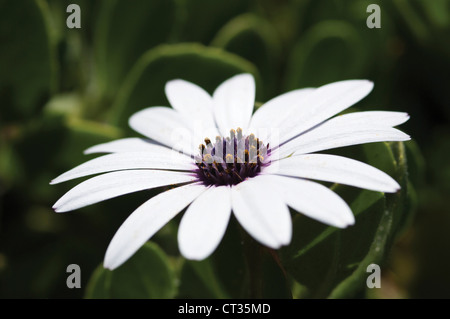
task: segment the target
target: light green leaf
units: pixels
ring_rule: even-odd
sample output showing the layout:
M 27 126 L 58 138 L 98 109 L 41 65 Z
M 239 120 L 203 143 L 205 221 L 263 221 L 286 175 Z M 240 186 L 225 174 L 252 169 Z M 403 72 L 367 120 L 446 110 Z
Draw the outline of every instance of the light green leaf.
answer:
M 176 292 L 176 284 L 175 275 L 166 255 L 156 244 L 149 242 L 142 247 L 139 251 L 124 264 L 115 270 L 111 271 L 106 269 L 101 265 L 95 270 L 88 284 L 85 297 L 91 299 L 114 298 L 137 298 L 141 299 L 154 298 L 171 298 L 175 296 Z

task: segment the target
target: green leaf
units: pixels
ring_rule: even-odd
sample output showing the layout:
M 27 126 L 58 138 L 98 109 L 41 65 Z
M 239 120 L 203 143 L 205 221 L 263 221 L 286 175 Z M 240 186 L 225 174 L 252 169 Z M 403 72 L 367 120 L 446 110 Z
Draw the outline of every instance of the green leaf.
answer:
M 121 136 L 121 132 L 117 129 L 111 126 L 94 122 L 77 119 L 68 119 L 61 116 L 48 116 L 39 118 L 25 126 L 19 127 L 19 132 L 17 139 L 13 141 L 14 148 L 18 153 L 26 165 L 26 176 L 31 177 L 41 174 L 42 170 L 47 171 L 57 169 L 63 170 L 70 168 L 83 162 L 90 157 L 83 155 L 84 150 L 93 145 L 113 140 Z M 36 156 L 36 148 L 37 144 L 39 147 L 40 156 Z
M 211 43 L 212 46 L 219 47 L 229 52 L 235 53 L 253 63 L 259 70 L 264 81 L 265 94 L 264 95 L 264 100 L 272 96 L 276 89 L 278 81 L 277 72 L 279 57 L 281 53 L 281 45 L 278 35 L 272 26 L 264 19 L 256 15 L 247 13 L 239 16 L 230 21 L 220 29 L 216 36 Z
M 215 272 L 214 267 L 210 258 L 202 261 L 192 261 L 186 260 L 182 266 L 180 284 L 178 297 L 181 298 L 221 298 L 219 299 L 230 298 L 222 286 Z
M 21 167 L 18 163 L 19 160 L 16 153 L 13 149 L 10 144 L 6 141 L 0 137 L 0 179 L 2 182 L 2 191 L 6 190 L 16 183 L 20 179 L 24 178 Z
M 395 170 L 393 174 L 392 173 L 393 178 L 397 180 L 401 187 L 401 191 L 391 194 L 386 194 L 387 202 L 387 208 L 389 212 L 392 212 L 393 216 L 393 231 L 391 232 L 388 245 L 392 245 L 393 242 L 398 234 L 399 234 L 404 230 L 406 226 L 410 224 L 414 215 L 414 211 L 412 209 L 412 201 L 414 201 L 414 194 L 410 194 L 412 190 L 408 189 L 411 184 L 409 180 L 409 171 L 405 143 L 401 142 L 389 142 L 388 144 L 396 160 Z
M 415 140 L 411 140 L 405 143 L 406 148 L 405 150 L 407 155 L 408 163 L 408 168 L 409 178 L 411 182 L 415 185 L 422 185 L 425 179 L 425 160 L 420 149 L 418 145 Z
M 395 169 L 394 176 L 402 188 L 399 192 L 392 194 L 386 194 L 386 200 L 385 209 L 382 213 L 381 219 L 373 237 L 373 241 L 366 255 L 361 261 L 358 266 L 351 275 L 337 285 L 330 294 L 330 298 L 346 298 L 354 296 L 356 292 L 363 290 L 365 281 L 368 275 L 367 271 L 367 266 L 373 263 L 380 264 L 388 251 L 399 232 L 401 232 L 412 217 L 408 195 L 408 184 L 405 149 L 402 142 L 390 143 L 390 148 L 397 162 Z
M 215 48 L 209 48 L 196 44 L 180 44 L 176 45 L 163 45 L 148 51 L 135 65 L 126 79 L 111 109 L 110 118 L 112 123 L 122 128 L 128 128 L 128 118 L 134 113 L 146 107 L 158 105 L 169 105 L 164 93 L 164 87 L 167 81 L 178 78 L 193 82 L 211 93 L 221 82 L 234 75 L 240 73 L 249 72 L 256 76 L 257 83 L 259 83 L 257 72 L 253 65 L 242 58 Z
M 101 265 L 95 270 L 88 284 L 85 297 L 91 299 L 114 298 L 137 298 L 141 299 L 148 298 L 171 298 L 175 296 L 176 292 L 176 284 L 175 275 L 166 255 L 156 244 L 149 242 L 144 245 L 139 251 L 124 264 L 115 270 L 111 271 L 106 269 Z
M 262 252 L 261 264 L 262 276 L 261 278 L 262 282 L 261 292 L 262 298 L 273 299 L 292 299 L 292 294 L 289 287 L 287 275 L 281 265 L 279 257 L 277 252 L 272 250 L 264 249 Z M 251 277 L 253 269 L 249 269 L 249 274 Z
M 103 1 L 98 20 L 97 31 L 95 35 L 95 45 L 96 63 L 100 89 L 108 98 L 112 99 L 118 87 L 122 86 L 122 80 L 141 55 L 149 49 L 161 43 L 166 42 L 172 32 L 175 19 L 175 0 L 137 0 L 135 4 L 130 5 L 129 1 L 121 0 Z
M 317 24 L 308 30 L 300 39 L 293 49 L 286 68 L 286 81 L 285 85 L 287 90 L 311 86 L 316 87 L 328 83 L 348 78 L 355 78 L 361 73 L 366 63 L 367 54 L 364 44 L 357 31 L 349 22 L 329 20 Z
M 293 239 L 290 245 L 281 251 L 283 264 L 296 281 L 308 289 L 307 297 L 320 297 L 345 298 L 357 296 L 364 291 L 367 274 L 366 270 L 368 265 L 372 263 L 381 264 L 384 259 L 397 235 L 403 228 L 411 216 L 410 209 L 406 161 L 403 143 L 376 143 L 359 146 L 354 153 L 364 157 L 360 159 L 391 174 L 399 183 L 403 189 L 394 194 L 386 194 L 365 190 L 361 190 L 341 185 L 335 185 L 331 188 L 347 202 L 355 215 L 356 221 L 354 225 L 342 230 L 324 225 L 299 214 L 294 217 Z
M 244 288 L 248 285 L 248 275 L 246 272 L 246 267 L 240 226 L 236 219 L 232 216 L 225 234 L 220 244 L 216 250 L 211 256 L 212 264 L 219 281 L 230 298 L 243 298 L 248 297 Z
M 65 126 L 67 130 L 67 134 L 65 139 L 63 148 L 60 151 L 58 159 L 61 164 L 69 163 L 72 165 L 77 165 L 90 158 L 82 153 L 86 149 L 94 145 L 117 139 L 122 136 L 122 132 L 115 127 L 105 124 L 92 121 L 83 120 L 75 118 L 65 120 Z
M 37 0 L 12 1 L 0 0 L 0 44 L 1 48 L 0 53 L 0 102 L 3 106 L 0 121 L 14 121 L 25 117 L 28 118 L 36 114 L 39 109 L 43 106 L 50 93 L 55 89 L 56 77 L 55 48 L 49 36 L 48 10 L 46 2 Z
M 105 124 L 76 119 L 69 119 L 62 116 L 47 115 L 37 118 L 26 125 L 16 127 L 17 137 L 11 143 L 16 159 L 15 165 L 20 168 L 20 173 L 15 178 L 17 183 L 24 183 L 25 188 L 30 190 L 29 198 L 44 198 L 53 200 L 55 191 L 59 188 L 50 186 L 49 182 L 58 175 L 84 162 L 93 157 L 84 155 L 83 151 L 93 145 L 113 140 L 121 136 L 121 132 L 115 128 Z
M 450 24 L 450 3 L 446 0 L 436 0 L 434 1 L 426 1 L 428 2 L 420 1 L 415 1 L 421 8 L 427 16 L 429 23 L 433 24 L 436 28 L 440 27 L 442 28 L 447 27 L 447 31 Z
M 217 30 L 234 17 L 249 10 L 251 1 L 247 0 L 233 0 L 221 1 L 199 0 L 177 0 L 178 8 L 178 26 L 176 34 L 176 39 L 180 42 L 199 42 L 204 44 L 208 44 L 214 36 Z
M 95 270 L 91 276 L 89 280 L 85 295 L 85 298 L 90 299 L 107 299 L 111 298 L 110 292 L 111 282 L 111 272 L 109 272 L 103 268 L 103 265 L 99 265 Z
M 260 244 L 240 226 L 241 240 L 246 266 L 245 281 L 242 286 L 243 297 L 253 299 L 268 298 L 272 299 L 277 298 L 291 298 L 292 296 L 289 285 L 288 286 L 286 273 L 281 265 L 278 253 L 274 250 L 268 248 Z
M 439 42 L 447 37 L 448 31 L 450 24 L 450 16 L 449 11 L 450 7 L 449 2 L 445 0 L 427 1 L 413 0 L 409 1 L 401 0 L 396 0 L 392 2 L 412 34 L 420 41 L 423 43 L 429 43 L 430 41 L 439 40 L 435 42 Z M 444 43 L 439 43 L 448 49 L 449 47 Z
M 395 157 L 395 156 L 389 142 L 382 142 L 378 143 L 372 143 L 364 144 L 360 146 L 365 157 L 361 160 L 383 171 L 389 175 L 395 178 L 395 174 L 397 167 L 397 162 L 399 159 Z
M 181 273 L 181 281 L 178 298 L 292 298 L 286 274 L 279 263 L 277 252 L 266 248 L 258 243 L 239 226 L 236 220 L 232 218 L 225 236 L 216 250 L 211 257 L 200 262 L 194 261 L 185 261 Z
M 339 280 L 341 280 L 353 270 L 360 257 L 364 255 L 365 249 L 373 238 L 374 231 L 369 227 L 373 224 L 377 225 L 381 214 L 384 210 L 384 199 L 382 194 L 369 191 L 362 191 L 353 201 L 350 206 L 356 217 L 355 226 L 342 230 L 332 227 L 328 227 L 301 215 L 295 216 L 292 244 L 282 250 L 282 260 L 288 272 L 301 284 L 307 287 L 310 293 L 310 297 L 322 297 L 327 296 L 329 292 Z M 355 192 L 350 192 L 343 188 L 339 193 L 348 202 L 349 198 L 355 196 Z M 344 190 L 348 194 L 343 194 Z

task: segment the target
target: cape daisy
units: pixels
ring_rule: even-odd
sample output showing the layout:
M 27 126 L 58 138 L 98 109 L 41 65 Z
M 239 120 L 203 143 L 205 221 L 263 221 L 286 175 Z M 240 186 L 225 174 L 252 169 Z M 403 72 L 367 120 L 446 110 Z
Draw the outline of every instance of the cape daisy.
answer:
M 188 207 L 181 220 L 178 232 L 179 249 L 185 258 L 200 260 L 206 258 L 216 249 L 225 232 L 232 212 L 244 229 L 259 242 L 274 249 L 290 243 L 292 231 L 291 218 L 288 207 L 326 224 L 341 228 L 354 224 L 354 216 L 345 201 L 328 188 L 312 180 L 331 182 L 382 192 L 396 192 L 400 187 L 397 182 L 385 173 L 362 162 L 340 156 L 312 153 L 334 148 L 370 142 L 410 140 L 409 136 L 393 127 L 409 120 L 407 113 L 380 111 L 357 112 L 333 117 L 365 97 L 373 88 L 372 82 L 365 80 L 351 80 L 332 83 L 321 87 L 296 90 L 281 95 L 265 103 L 252 115 L 255 99 L 255 86 L 253 76 L 241 73 L 225 81 L 210 95 L 200 87 L 183 80 L 174 80 L 167 83 L 165 89 L 167 97 L 172 107 L 149 107 L 135 114 L 129 120 L 130 127 L 148 138 L 126 138 L 90 147 L 85 153 L 109 153 L 78 166 L 54 179 L 51 184 L 102 173 L 79 184 L 58 200 L 54 206 L 55 212 L 65 212 L 128 193 L 164 186 L 176 186 L 153 197 L 139 207 L 126 219 L 113 238 L 106 252 L 104 267 L 113 269 L 121 265 L 160 229 L 184 208 Z

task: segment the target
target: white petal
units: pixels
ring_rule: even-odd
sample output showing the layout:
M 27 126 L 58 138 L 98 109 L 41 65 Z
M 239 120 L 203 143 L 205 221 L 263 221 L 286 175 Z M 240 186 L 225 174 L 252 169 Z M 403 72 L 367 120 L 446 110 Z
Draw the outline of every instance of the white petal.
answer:
M 225 186 L 210 188 L 196 199 L 189 207 L 181 220 L 178 233 L 178 244 L 182 255 L 186 258 L 196 260 L 201 260 L 207 258 L 216 249 L 225 233 L 229 220 L 231 212 L 231 196 L 230 187 Z
M 280 142 L 282 143 L 290 139 L 322 122 L 344 110 L 356 103 L 366 96 L 373 89 L 373 83 L 366 80 L 347 80 L 333 83 L 325 85 L 316 89 L 305 97 L 302 101 L 301 106 L 295 108 L 294 112 L 290 112 L 289 116 L 281 128 L 280 135 Z
M 281 158 L 294 154 L 302 154 L 311 153 L 341 147 L 375 142 L 394 141 L 406 141 L 411 139 L 408 135 L 394 128 L 377 127 L 368 125 L 348 125 L 350 126 L 336 128 L 329 126 L 323 127 L 321 126 L 305 134 L 300 136 L 285 144 L 273 152 L 273 156 L 277 156 Z
M 354 224 L 355 219 L 351 210 L 344 200 L 328 188 L 320 184 L 307 180 L 274 175 L 265 175 L 264 178 L 275 187 L 279 187 L 282 195 L 287 205 L 288 205 L 300 213 L 325 224 L 341 228 Z
M 269 129 L 278 128 L 284 125 L 284 123 L 291 112 L 297 107 L 301 106 L 303 99 L 315 89 L 309 88 L 305 88 L 288 92 L 278 96 L 270 100 L 264 104 L 253 114 L 249 127 L 249 132 L 253 133 L 261 129 Z M 259 138 L 265 141 L 268 138 L 265 136 L 261 136 L 258 134 Z
M 230 129 L 235 129 L 239 127 L 246 131 L 248 127 L 253 110 L 255 99 L 255 83 L 252 75 L 248 74 L 239 74 L 223 82 L 215 91 L 213 95 L 213 108 L 215 119 L 221 133 L 226 136 L 229 134 Z
M 343 126 L 353 123 L 364 124 L 377 125 L 387 127 L 393 127 L 405 123 L 409 119 L 409 115 L 403 112 L 383 111 L 366 111 L 362 112 L 357 112 L 349 113 L 334 117 L 328 121 Z
M 53 180 L 52 180 L 50 184 L 55 184 L 69 180 L 85 176 L 107 172 L 120 170 L 139 169 L 155 169 L 178 170 L 191 170 L 196 167 L 192 159 L 182 154 L 173 151 L 169 154 L 163 153 L 136 152 L 116 153 L 110 154 L 93 159 L 78 166 L 64 173 Z
M 309 154 L 307 155 L 295 155 L 272 163 L 269 167 L 265 168 L 264 173 L 292 176 L 319 180 L 344 184 L 376 191 L 385 192 L 396 192 L 400 187 L 398 183 L 390 176 L 378 169 L 362 162 L 340 156 L 324 154 Z
M 199 131 L 200 138 L 204 138 L 206 137 L 213 138 L 219 134 L 214 120 L 212 103 L 212 97 L 204 90 L 200 87 L 190 82 L 179 79 L 168 82 L 165 87 L 166 95 L 172 107 L 187 118 L 190 124 L 194 129 L 195 132 Z
M 134 254 L 143 244 L 176 215 L 207 189 L 203 185 L 195 184 L 189 184 L 162 193 L 152 198 L 139 207 L 128 217 L 115 234 L 106 252 L 104 264 L 104 267 L 112 270 L 118 267 Z
M 200 141 L 194 141 L 193 130 L 184 116 L 171 108 L 163 107 L 150 107 L 136 113 L 131 116 L 129 120 L 129 124 L 133 129 L 149 138 L 176 150 L 192 155 L 197 153 L 197 147 L 193 146 L 198 145 Z
M 133 192 L 164 186 L 195 181 L 197 178 L 191 174 L 177 172 L 157 170 L 128 170 L 109 173 L 94 177 L 81 183 L 73 188 L 58 200 L 53 207 L 56 212 L 66 212 L 102 201 Z
M 84 151 L 84 154 L 105 153 L 135 152 L 140 152 L 144 151 L 149 152 L 158 152 L 158 153 L 166 151 L 167 152 L 172 152 L 172 150 L 168 148 L 154 143 L 153 141 L 141 138 L 124 138 L 109 142 L 96 145 L 89 148 Z
M 279 148 L 279 157 L 281 158 L 293 154 L 302 154 L 315 152 L 340 147 L 366 143 L 386 141 L 405 141 L 410 139 L 409 135 L 390 127 L 405 123 L 409 118 L 408 113 L 397 112 L 375 111 L 370 111 L 366 112 L 358 112 L 346 114 L 332 118 L 315 128 L 293 139 Z
M 290 242 L 292 234 L 292 224 L 290 214 L 288 209 L 277 189 L 258 176 L 240 183 L 232 187 L 232 209 L 238 221 L 251 236 L 261 243 L 271 248 L 277 249 L 283 245 L 287 245 Z

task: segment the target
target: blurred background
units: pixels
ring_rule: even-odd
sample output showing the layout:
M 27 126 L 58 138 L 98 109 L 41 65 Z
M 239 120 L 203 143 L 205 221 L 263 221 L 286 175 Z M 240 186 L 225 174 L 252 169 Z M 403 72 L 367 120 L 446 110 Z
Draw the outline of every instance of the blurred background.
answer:
M 128 117 L 136 111 L 151 105 L 168 105 L 163 88 L 166 81 L 176 78 L 189 80 L 212 92 L 219 83 L 236 73 L 251 72 L 256 78 L 258 103 L 290 90 L 347 79 L 363 78 L 375 81 L 374 91 L 356 106 L 360 110 L 376 109 L 408 112 L 412 118 L 400 128 L 414 138 L 406 144 L 413 207 L 409 221 L 386 254 L 382 274 L 382 288 L 370 292 L 367 296 L 375 298 L 450 298 L 450 292 L 450 176 L 450 0 L 296 0 L 136 0 L 132 2 L 121 0 L 70 1 L 60 0 L 0 0 L 0 298 L 81 298 L 93 270 L 101 263 L 108 243 L 123 220 L 149 196 L 148 192 L 129 195 L 64 214 L 55 214 L 51 206 L 78 181 L 49 186 L 50 179 L 93 157 L 81 154 L 87 147 L 121 137 L 136 136 L 127 126 Z M 176 220 L 156 235 L 155 241 L 167 255 L 166 259 L 177 269 Z M 73 263 L 80 265 L 82 289 L 68 289 L 66 267 Z M 81 28 L 68 29 L 66 7 L 73 2 L 81 7 Z M 367 28 L 367 5 L 377 3 L 381 10 L 381 28 Z M 185 296 L 181 288 L 177 296 Z

